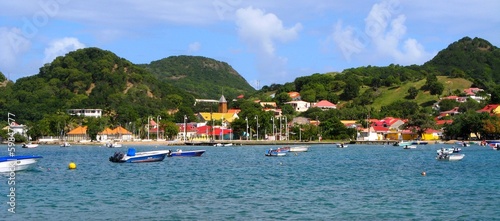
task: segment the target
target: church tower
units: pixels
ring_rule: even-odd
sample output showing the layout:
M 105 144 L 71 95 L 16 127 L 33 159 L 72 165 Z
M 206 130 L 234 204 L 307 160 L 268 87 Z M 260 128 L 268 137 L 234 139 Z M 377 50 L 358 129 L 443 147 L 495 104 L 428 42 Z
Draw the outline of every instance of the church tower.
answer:
M 219 100 L 218 112 L 221 113 L 227 113 L 228 109 L 227 108 L 227 102 L 224 96 L 223 94 Z

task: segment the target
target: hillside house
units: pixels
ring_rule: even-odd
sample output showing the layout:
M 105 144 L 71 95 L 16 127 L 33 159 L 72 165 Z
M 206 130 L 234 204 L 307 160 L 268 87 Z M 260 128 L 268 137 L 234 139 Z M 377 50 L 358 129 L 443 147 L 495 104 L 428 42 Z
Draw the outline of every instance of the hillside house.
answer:
M 310 104 L 309 102 L 301 101 L 290 101 L 285 103 L 291 105 L 294 109 L 295 111 L 300 112 L 304 112 L 308 110 L 310 106 Z
M 489 104 L 482 108 L 482 109 L 476 111 L 479 113 L 485 112 L 490 114 L 491 115 L 496 115 L 500 114 L 500 104 Z
M 326 100 L 322 100 L 312 105 L 312 107 L 316 107 L 321 109 L 324 110 L 336 109 L 337 108 L 336 105 Z

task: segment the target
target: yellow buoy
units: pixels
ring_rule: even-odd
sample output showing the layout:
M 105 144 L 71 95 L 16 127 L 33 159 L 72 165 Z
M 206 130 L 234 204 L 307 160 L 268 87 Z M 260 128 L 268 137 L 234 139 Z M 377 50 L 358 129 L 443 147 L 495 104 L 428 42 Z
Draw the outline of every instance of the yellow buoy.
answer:
M 76 169 L 76 164 L 74 162 L 70 162 L 68 166 L 69 169 Z

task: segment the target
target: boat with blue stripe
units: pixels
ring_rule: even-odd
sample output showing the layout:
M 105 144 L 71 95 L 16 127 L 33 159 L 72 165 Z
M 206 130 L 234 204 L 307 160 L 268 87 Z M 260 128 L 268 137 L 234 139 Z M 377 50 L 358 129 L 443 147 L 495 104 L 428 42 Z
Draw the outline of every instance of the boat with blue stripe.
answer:
M 126 155 L 122 152 L 115 152 L 115 154 L 109 158 L 109 161 L 117 163 L 135 163 L 150 162 L 154 162 L 163 161 L 167 155 L 172 151 L 168 150 L 150 151 L 142 152 L 138 152 L 133 148 L 129 148 Z
M 43 156 L 29 155 L 20 155 L 16 156 L 1 156 L 0 159 L 0 173 L 3 172 L 9 172 L 25 170 L 29 169 L 35 166 L 38 161 Z

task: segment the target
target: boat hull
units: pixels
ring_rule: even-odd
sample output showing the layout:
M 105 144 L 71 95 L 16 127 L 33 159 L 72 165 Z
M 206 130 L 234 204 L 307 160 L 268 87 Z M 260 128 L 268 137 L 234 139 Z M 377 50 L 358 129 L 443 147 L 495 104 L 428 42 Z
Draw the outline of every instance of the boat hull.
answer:
M 23 144 L 22 148 L 34 148 L 38 147 L 38 144 Z
M 10 172 L 15 171 L 27 170 L 33 168 L 41 157 L 42 156 L 8 156 L 6 157 L 0 157 L 0 173 Z
M 307 152 L 309 148 L 309 146 L 298 146 L 296 147 L 290 147 L 289 151 L 292 152 Z
M 437 160 L 442 161 L 458 161 L 463 159 L 465 155 L 463 154 L 452 154 L 450 155 L 444 155 L 436 157 Z
M 129 150 L 129 153 L 125 154 L 121 152 L 115 152 L 115 154 L 109 158 L 109 161 L 117 163 L 137 163 L 152 162 L 156 162 L 163 161 L 165 158 L 171 151 L 167 150 L 163 151 L 152 151 L 133 153 Z
M 282 157 L 287 155 L 287 152 L 279 152 L 275 150 L 267 150 L 265 154 L 265 156 L 276 157 Z
M 205 153 L 205 150 L 201 150 L 187 151 L 181 151 L 177 150 L 179 151 L 169 153 L 168 156 L 169 157 L 197 157 L 202 156 L 203 153 Z
M 346 148 L 349 146 L 346 144 L 341 143 L 339 144 L 340 143 L 336 144 L 337 148 Z

